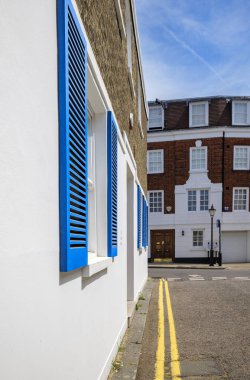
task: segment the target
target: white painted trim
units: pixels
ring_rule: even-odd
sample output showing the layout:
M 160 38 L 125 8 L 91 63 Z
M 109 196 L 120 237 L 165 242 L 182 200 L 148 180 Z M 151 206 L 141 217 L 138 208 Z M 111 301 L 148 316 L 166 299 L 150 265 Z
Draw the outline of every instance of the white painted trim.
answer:
M 233 170 L 242 171 L 248 171 L 250 168 L 250 146 L 239 145 L 235 145 L 234 148 L 233 166 Z M 245 168 L 236 168 L 235 165 L 235 150 L 238 148 L 247 148 L 247 167 Z
M 233 187 L 233 203 L 232 208 L 233 212 L 242 213 L 248 213 L 249 211 L 249 187 Z M 246 209 L 244 210 L 236 210 L 234 207 L 235 194 L 235 190 L 237 190 L 238 189 L 245 189 L 247 190 L 246 203 Z
M 122 12 L 120 2 L 120 0 L 115 0 L 115 4 L 117 15 L 118 20 L 119 28 L 121 32 L 122 39 L 125 39 L 126 37 L 126 33 L 124 21 Z
M 164 190 L 152 190 L 148 191 L 148 196 L 149 214 L 153 214 L 154 216 L 157 215 L 162 215 L 164 212 Z M 151 212 L 150 209 L 150 194 L 152 193 L 161 193 L 162 195 L 162 210 L 159 212 Z
M 192 128 L 197 127 L 208 126 L 208 104 L 209 106 L 208 101 L 203 101 L 199 102 L 190 102 L 189 105 L 189 127 Z M 195 106 L 196 105 L 205 105 L 205 124 L 199 125 L 201 124 L 194 124 L 192 123 L 193 111 L 193 106 Z
M 125 146 L 126 147 L 131 160 L 133 164 L 135 171 L 137 168 L 137 167 L 132 151 L 131 147 L 128 140 L 127 135 L 125 131 L 123 131 L 123 138 Z
M 232 103 L 232 125 L 249 125 L 250 123 L 250 101 L 242 100 L 233 100 Z M 246 104 L 247 106 L 247 122 L 245 123 L 240 123 L 235 121 L 235 105 L 237 104 Z
M 147 153 L 147 174 L 159 174 L 164 172 L 164 156 L 163 151 L 164 153 L 163 149 L 158 149 L 154 150 L 148 150 Z M 156 172 L 149 172 L 149 156 L 150 152 L 161 152 L 161 170 Z
M 172 131 L 152 132 L 148 133 L 147 142 L 153 142 L 176 141 L 186 140 L 207 138 L 211 138 L 222 137 L 225 131 L 225 137 L 238 138 L 250 138 L 250 127 L 244 127 L 238 128 L 225 126 L 223 127 L 218 127 L 214 127 L 198 128 L 194 131 L 193 127 L 191 130 L 189 129 L 176 130 Z
M 130 82 L 130 84 L 131 93 L 133 97 L 134 99 L 136 95 L 135 93 L 134 82 L 132 72 L 132 67 L 131 69 L 128 65 L 129 84 Z

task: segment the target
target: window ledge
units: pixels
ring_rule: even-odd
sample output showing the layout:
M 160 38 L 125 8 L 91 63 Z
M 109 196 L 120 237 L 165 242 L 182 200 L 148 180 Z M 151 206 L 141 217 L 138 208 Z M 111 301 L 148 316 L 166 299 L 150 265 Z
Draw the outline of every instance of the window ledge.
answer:
M 128 71 L 129 69 L 129 80 L 131 91 L 133 98 L 135 98 L 135 94 L 134 83 L 132 74 L 132 70 L 129 66 Z
M 88 278 L 99 272 L 103 271 L 103 270 L 107 269 L 110 264 L 112 260 L 110 257 L 94 257 L 90 259 L 88 265 L 83 268 L 82 271 L 82 277 Z
M 206 252 L 206 250 L 203 246 L 201 247 L 193 247 L 189 250 L 192 251 L 201 251 Z
M 206 169 L 200 169 L 194 170 L 196 169 L 191 169 L 190 171 L 189 169 L 189 174 L 204 173 L 208 173 L 208 170 Z

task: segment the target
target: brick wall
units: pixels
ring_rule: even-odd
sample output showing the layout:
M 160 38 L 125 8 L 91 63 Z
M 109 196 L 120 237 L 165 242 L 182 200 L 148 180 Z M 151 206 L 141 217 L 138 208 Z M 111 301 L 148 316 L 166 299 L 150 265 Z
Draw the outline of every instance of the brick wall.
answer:
M 126 131 L 137 165 L 139 179 L 145 192 L 147 187 L 146 160 L 147 142 L 146 144 L 147 130 L 147 119 L 143 99 L 143 94 L 141 90 L 142 127 L 144 134 L 144 139 L 142 139 L 138 126 L 138 100 L 137 96 L 139 75 L 138 76 L 139 65 L 134 33 L 132 30 L 132 46 L 133 78 L 136 96 L 133 96 L 130 86 L 129 81 L 127 58 L 127 40 L 121 38 L 115 6 L 114 0 L 101 0 L 97 1 L 89 0 L 76 0 L 77 5 L 87 34 L 93 50 L 111 101 L 116 116 L 121 129 Z M 131 130 L 129 127 L 129 115 L 131 112 L 134 116 L 134 126 Z M 121 0 L 121 6 L 125 23 L 125 0 Z
M 166 213 L 166 206 L 171 205 L 172 209 L 171 213 L 175 212 L 175 199 L 174 191 L 176 185 L 184 185 L 187 181 L 189 177 L 189 161 L 190 147 L 195 147 L 195 140 L 182 140 L 180 141 L 160 142 L 148 143 L 148 150 L 160 149 L 164 149 L 164 173 L 160 174 L 148 174 L 148 191 L 153 190 L 164 190 L 164 213 Z M 233 187 L 250 187 L 250 170 L 246 171 L 233 170 L 233 149 L 234 145 L 250 145 L 250 139 L 234 138 L 226 138 L 224 142 L 224 194 L 223 205 L 229 207 L 229 211 L 232 211 L 232 192 Z M 201 139 L 203 146 L 208 146 L 208 155 L 207 159 L 208 169 L 208 176 L 212 183 L 223 183 L 223 137 L 219 138 Z

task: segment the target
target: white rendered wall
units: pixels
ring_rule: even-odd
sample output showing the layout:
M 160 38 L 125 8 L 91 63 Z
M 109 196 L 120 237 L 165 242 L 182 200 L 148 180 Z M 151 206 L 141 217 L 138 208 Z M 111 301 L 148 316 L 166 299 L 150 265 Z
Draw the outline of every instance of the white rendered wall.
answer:
M 61 380 L 85 379 L 90 380 L 105 379 L 121 338 L 127 326 L 126 210 L 121 195 L 119 195 L 118 214 L 118 234 L 119 240 L 118 255 L 107 269 L 88 279 L 83 279 L 80 269 L 67 274 L 59 274 L 59 235 L 58 134 L 56 4 L 55 0 L 33 1 L 1 0 L 0 40 L 2 48 L 0 64 L 1 102 L 0 127 L 0 284 L 0 303 L 1 307 L 0 320 L 0 355 L 1 359 L 0 378 L 6 380 L 42 380 L 46 379 Z M 119 160 L 118 186 L 119 194 L 123 194 L 126 183 L 126 157 L 118 147 Z M 137 293 L 146 275 L 145 264 L 136 259 L 135 268 L 143 264 L 143 268 L 135 281 Z

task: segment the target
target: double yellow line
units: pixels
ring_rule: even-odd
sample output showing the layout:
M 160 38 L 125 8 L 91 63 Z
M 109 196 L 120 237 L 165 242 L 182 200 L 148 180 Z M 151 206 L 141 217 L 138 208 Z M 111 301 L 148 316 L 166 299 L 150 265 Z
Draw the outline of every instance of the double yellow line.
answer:
M 165 341 L 164 337 L 165 333 L 164 307 L 164 287 L 165 289 L 166 301 L 168 317 L 169 329 L 170 335 L 171 357 L 171 366 L 172 380 L 176 380 L 181 378 L 179 355 L 177 343 L 175 327 L 171 302 L 168 284 L 168 282 L 162 279 L 161 279 L 159 283 L 158 313 L 158 340 L 156 356 L 155 375 L 155 380 L 164 380 L 165 348 Z

